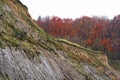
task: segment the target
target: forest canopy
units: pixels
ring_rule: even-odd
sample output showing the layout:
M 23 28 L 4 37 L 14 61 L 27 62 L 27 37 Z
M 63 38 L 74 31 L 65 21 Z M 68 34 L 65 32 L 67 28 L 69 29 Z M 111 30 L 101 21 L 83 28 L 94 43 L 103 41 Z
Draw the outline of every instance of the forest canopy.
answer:
M 94 16 L 93 17 L 83 16 L 84 17 L 73 19 L 75 20 L 68 18 L 62 19 L 56 16 L 52 17 L 47 17 L 43 18 L 39 17 L 37 21 L 38 25 L 41 27 L 48 33 L 55 37 L 60 38 L 64 38 L 71 41 L 79 44 L 85 47 L 98 51 L 98 50 L 104 52 L 102 53 L 107 54 L 110 59 L 120 59 L 120 15 L 118 15 L 113 18 L 114 19 L 109 19 L 104 17 L 100 17 Z

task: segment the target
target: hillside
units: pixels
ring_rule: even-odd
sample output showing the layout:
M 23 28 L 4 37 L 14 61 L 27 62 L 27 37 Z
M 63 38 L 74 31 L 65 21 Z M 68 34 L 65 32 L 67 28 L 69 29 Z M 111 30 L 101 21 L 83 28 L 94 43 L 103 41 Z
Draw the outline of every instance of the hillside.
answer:
M 120 80 L 119 75 L 117 72 L 108 65 L 108 61 L 106 55 L 105 55 L 98 51 L 94 51 L 83 47 L 77 44 L 68 41 L 63 39 L 56 39 L 46 33 L 40 28 L 38 26 L 31 18 L 27 10 L 27 7 L 22 4 L 19 0 L 0 0 L 0 80 Z

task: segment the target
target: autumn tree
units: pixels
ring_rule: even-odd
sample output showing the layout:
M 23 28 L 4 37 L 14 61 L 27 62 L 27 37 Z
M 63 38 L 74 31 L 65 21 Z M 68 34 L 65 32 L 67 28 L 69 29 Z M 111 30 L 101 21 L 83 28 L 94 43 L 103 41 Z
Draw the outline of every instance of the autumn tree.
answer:
M 37 21 L 38 25 L 41 27 L 48 33 L 55 37 L 60 38 L 64 38 L 76 43 L 77 43 L 85 47 L 87 47 L 98 51 L 99 50 L 108 55 L 109 56 L 111 56 L 108 58 L 113 58 L 113 53 L 115 58 L 116 57 L 119 58 L 120 56 L 120 15 L 117 16 L 115 16 L 114 19 L 109 19 L 104 17 L 100 17 L 94 16 L 92 17 L 84 16 L 80 18 L 76 18 L 75 20 L 67 18 L 63 19 L 60 18 L 56 16 L 52 17 L 47 17 L 43 18 L 39 17 Z

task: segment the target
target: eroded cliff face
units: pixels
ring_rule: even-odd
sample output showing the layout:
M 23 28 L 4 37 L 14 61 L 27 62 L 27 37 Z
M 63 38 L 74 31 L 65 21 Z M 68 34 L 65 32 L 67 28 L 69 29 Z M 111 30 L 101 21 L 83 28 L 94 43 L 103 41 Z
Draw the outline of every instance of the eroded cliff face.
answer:
M 107 61 L 107 57 L 100 52 L 93 51 L 85 48 L 81 46 L 62 39 L 56 39 L 52 37 L 46 33 L 40 28 L 36 25 L 36 24 L 31 18 L 27 11 L 27 8 L 18 0 L 0 0 L 0 80 L 120 80 L 119 75 L 118 73 L 109 66 Z

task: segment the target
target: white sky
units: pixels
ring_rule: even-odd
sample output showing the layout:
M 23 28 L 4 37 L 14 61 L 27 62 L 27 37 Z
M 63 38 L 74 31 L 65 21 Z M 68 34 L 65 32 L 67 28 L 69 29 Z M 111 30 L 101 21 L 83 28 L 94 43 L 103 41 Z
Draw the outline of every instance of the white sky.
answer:
M 82 16 L 106 16 L 111 19 L 112 18 L 116 15 L 120 14 L 120 0 L 19 0 L 28 7 L 29 12 L 33 19 L 37 19 L 39 15 L 40 16 L 42 17 L 49 16 L 57 16 L 63 18 L 74 18 L 72 19 L 78 18 Z

